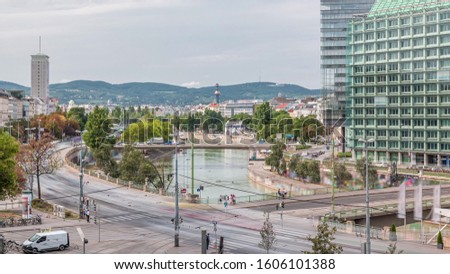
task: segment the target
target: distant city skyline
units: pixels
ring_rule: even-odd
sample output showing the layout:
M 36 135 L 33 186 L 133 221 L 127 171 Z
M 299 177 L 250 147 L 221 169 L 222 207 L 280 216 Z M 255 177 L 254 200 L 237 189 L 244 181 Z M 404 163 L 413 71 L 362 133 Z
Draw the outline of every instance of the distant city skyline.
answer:
M 29 68 L 30 56 L 39 52 L 39 36 L 42 36 L 42 53 L 51 57 L 50 83 L 60 83 L 75 80 L 98 80 L 114 83 L 137 82 L 156 82 L 193 87 L 211 86 L 218 82 L 224 85 L 263 81 L 297 84 L 311 89 L 320 89 L 320 1 L 296 0 L 248 0 L 244 1 L 194 0 L 135 0 L 131 1 L 107 0 L 38 0 L 0 0 L 0 29 L 0 59 L 4 65 L 0 69 L 0 80 L 31 86 Z

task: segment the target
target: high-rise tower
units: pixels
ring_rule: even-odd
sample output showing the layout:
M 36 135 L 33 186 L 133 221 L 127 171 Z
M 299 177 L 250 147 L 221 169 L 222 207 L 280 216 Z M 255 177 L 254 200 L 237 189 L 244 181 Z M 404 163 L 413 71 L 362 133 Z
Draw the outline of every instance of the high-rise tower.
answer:
M 322 91 L 324 98 L 324 111 L 323 115 L 324 121 L 324 125 L 328 128 L 338 128 L 342 126 L 345 120 L 346 90 L 346 76 L 347 30 L 348 24 L 354 15 L 368 13 L 376 0 L 321 0 L 321 65 Z
M 219 89 L 219 85 L 217 82 L 216 86 L 216 90 L 214 94 L 215 94 L 216 98 L 216 104 L 219 104 L 220 102 L 220 97 L 221 93 Z
M 49 57 L 41 52 L 41 41 L 39 38 L 39 53 L 31 56 L 32 57 L 31 62 L 31 96 L 34 98 L 40 98 L 43 102 L 47 102 L 49 95 Z

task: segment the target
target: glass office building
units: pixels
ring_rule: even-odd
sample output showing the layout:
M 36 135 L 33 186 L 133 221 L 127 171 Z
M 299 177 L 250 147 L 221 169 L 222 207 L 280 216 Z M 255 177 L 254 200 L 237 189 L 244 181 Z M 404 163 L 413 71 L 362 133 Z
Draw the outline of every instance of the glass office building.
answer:
M 321 61 L 322 93 L 324 97 L 323 115 L 324 123 L 328 128 L 333 127 L 339 127 L 343 125 L 345 112 L 346 92 L 345 86 L 346 82 L 346 53 L 347 27 L 349 22 L 355 14 L 367 14 L 376 0 L 321 0 Z
M 372 139 L 376 140 L 368 145 L 368 156 L 375 162 L 395 162 L 406 165 L 434 165 L 450 167 L 450 1 L 408 0 L 378 0 L 369 13 L 364 17 L 354 18 L 348 28 L 347 104 L 346 108 L 348 119 L 347 124 L 347 136 L 348 146 L 352 148 L 354 158 L 361 158 L 364 154 L 363 143 L 359 139 Z

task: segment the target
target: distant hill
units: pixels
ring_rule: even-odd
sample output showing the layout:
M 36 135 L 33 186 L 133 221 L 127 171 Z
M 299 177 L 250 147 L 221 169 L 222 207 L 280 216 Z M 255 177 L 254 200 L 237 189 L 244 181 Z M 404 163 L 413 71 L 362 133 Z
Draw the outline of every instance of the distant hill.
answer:
M 29 91 L 29 88 L 15 83 L 3 81 L 0 81 L 0 89 L 13 90 L 20 90 Z
M 66 83 L 50 85 L 50 96 L 59 98 L 60 103 L 67 103 L 72 99 L 78 104 L 90 103 L 93 104 L 100 103 L 105 103 L 110 99 L 112 102 L 126 105 L 131 104 L 163 104 L 178 105 L 207 104 L 213 102 L 215 98 L 214 94 L 215 86 L 198 88 L 188 88 L 180 86 L 158 83 L 135 83 L 113 84 L 101 81 L 78 80 Z M 259 82 L 255 83 L 247 83 L 220 87 L 221 95 L 221 100 L 261 99 L 268 100 L 277 96 L 281 93 L 284 96 L 291 98 L 302 98 L 308 96 L 319 96 L 319 90 L 311 90 L 297 85 L 285 84 L 279 84 L 268 82 Z M 27 91 L 29 88 L 16 85 Z M 0 88 L 2 88 L 2 83 L 8 82 L 0 82 Z

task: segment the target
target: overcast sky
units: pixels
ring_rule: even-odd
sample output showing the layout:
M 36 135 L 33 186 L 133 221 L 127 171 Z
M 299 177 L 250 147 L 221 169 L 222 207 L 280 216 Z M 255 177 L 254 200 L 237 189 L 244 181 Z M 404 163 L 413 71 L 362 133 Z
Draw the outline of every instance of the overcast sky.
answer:
M 217 82 L 223 85 L 261 81 L 298 84 L 310 88 L 320 88 L 320 9 L 318 0 L 0 0 L 0 80 L 8 81 L 30 86 L 30 55 L 38 52 L 38 39 L 42 35 L 42 52 L 50 56 L 50 83 L 57 83 L 80 79 L 105 81 L 113 83 L 136 82 L 157 82 L 196 87 L 213 85 Z

